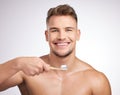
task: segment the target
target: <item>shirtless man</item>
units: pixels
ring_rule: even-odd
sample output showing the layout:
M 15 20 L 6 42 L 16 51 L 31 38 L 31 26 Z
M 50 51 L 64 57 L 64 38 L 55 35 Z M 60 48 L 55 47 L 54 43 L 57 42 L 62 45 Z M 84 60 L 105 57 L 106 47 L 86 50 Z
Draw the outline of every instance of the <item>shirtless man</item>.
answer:
M 78 29 L 77 22 L 77 18 L 76 14 L 74 10 L 71 6 L 67 5 L 59 5 L 59 6 L 52 8 L 48 11 L 47 20 L 46 19 L 47 28 L 45 32 L 46 40 L 48 41 L 50 48 L 50 53 L 47 55 L 40 57 L 21 57 L 13 59 L 5 63 L 0 65 L 1 80 L 0 85 L 0 90 L 2 91 L 10 87 L 12 87 L 18 85 L 19 88 L 22 95 L 111 95 L 111 90 L 110 85 L 108 80 L 104 74 L 96 70 L 88 64 L 82 61 L 75 56 L 75 52 L 76 42 L 80 37 L 80 30 Z M 62 65 L 67 65 L 68 69 L 69 70 L 52 70 L 50 66 L 60 68 L 61 64 Z M 6 74 L 4 73 L 7 72 Z

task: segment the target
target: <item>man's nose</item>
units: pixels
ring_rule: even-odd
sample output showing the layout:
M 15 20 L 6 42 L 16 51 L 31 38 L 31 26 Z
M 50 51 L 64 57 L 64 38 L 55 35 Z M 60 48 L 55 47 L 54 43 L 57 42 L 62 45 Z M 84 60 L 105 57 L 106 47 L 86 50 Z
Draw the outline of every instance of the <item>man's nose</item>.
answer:
M 58 37 L 61 41 L 62 40 L 66 38 L 66 32 L 64 31 L 60 31 Z

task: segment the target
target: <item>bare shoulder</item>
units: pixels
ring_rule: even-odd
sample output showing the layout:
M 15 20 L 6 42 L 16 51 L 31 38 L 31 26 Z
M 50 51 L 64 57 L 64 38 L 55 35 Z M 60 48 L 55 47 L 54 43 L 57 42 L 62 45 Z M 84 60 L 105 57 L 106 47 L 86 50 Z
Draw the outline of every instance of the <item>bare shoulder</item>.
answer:
M 106 80 L 107 78 L 105 74 L 104 73 L 97 70 L 89 64 L 85 62 L 78 59 L 78 63 L 77 67 L 79 67 L 80 71 L 83 72 L 86 78 L 92 81 L 94 77 L 94 80 Z
M 93 95 L 111 95 L 111 91 L 110 84 L 108 79 L 104 73 L 97 70 L 93 68 L 93 67 L 88 64 L 84 62 L 82 62 L 84 68 L 82 72 L 83 72 L 85 80 L 88 82 L 92 90 Z
M 104 73 L 94 69 L 95 68 L 91 68 L 89 69 L 85 69 L 87 70 L 83 71 L 86 78 L 86 80 L 87 78 L 89 82 L 94 86 L 94 85 L 97 86 L 95 85 L 100 85 L 108 83 L 108 79 Z

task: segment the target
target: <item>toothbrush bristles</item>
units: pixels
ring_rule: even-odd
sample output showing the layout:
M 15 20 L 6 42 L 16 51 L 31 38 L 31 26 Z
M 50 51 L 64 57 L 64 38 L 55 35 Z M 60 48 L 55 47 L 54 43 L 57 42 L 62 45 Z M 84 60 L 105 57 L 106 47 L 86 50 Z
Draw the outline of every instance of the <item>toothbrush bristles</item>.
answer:
M 63 70 L 67 70 L 67 68 L 68 70 L 67 65 L 61 65 L 61 69 Z
M 68 70 L 68 69 L 67 65 L 61 65 L 61 67 L 59 68 L 54 67 L 50 67 L 50 69 L 55 70 Z

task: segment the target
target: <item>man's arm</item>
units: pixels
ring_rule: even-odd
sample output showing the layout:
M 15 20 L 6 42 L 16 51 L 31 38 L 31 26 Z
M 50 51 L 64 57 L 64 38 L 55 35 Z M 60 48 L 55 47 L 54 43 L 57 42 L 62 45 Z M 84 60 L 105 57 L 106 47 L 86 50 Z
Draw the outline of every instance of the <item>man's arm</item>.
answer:
M 2 83 L 3 83 L 12 76 L 18 72 L 19 72 L 19 69 L 17 67 L 16 59 L 12 60 L 11 60 L 2 64 L 0 64 L 0 85 L 2 85 Z
M 23 80 L 22 76 L 23 74 L 23 73 L 30 76 L 34 76 L 35 75 L 43 72 L 44 71 L 48 71 L 49 69 L 49 65 L 44 62 L 41 58 L 37 57 L 21 57 L 17 58 L 10 60 L 9 61 L 2 64 L 0 64 L 0 91 L 1 91 L 10 87 L 13 86 L 20 84 Z
M 23 81 L 23 79 L 22 72 L 19 72 L 13 75 L 13 76 L 9 78 L 0 85 L 0 91 L 2 91 L 14 86 L 21 84 Z

